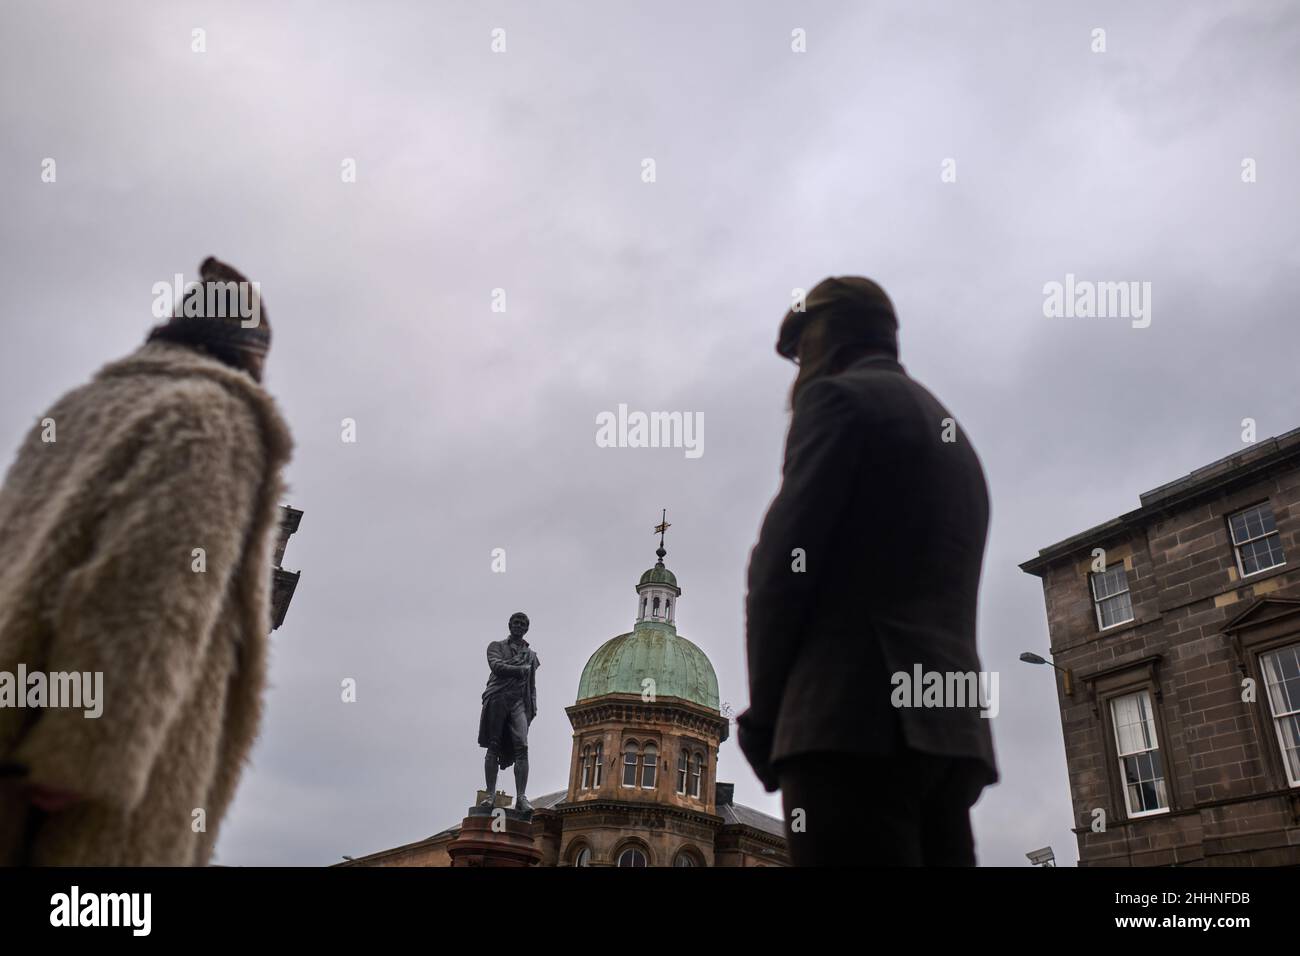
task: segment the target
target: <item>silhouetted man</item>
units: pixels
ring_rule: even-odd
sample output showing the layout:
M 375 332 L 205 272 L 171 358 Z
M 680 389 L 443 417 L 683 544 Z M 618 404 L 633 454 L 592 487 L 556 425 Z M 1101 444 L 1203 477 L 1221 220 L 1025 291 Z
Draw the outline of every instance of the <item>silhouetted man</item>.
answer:
M 487 652 L 490 675 L 482 699 L 479 745 L 486 748 L 485 761 L 486 796 L 481 806 L 493 807 L 498 770 L 514 766 L 517 795 L 515 808 L 525 813 L 533 809 L 525 795 L 528 776 L 528 729 L 536 714 L 536 671 L 541 662 L 524 637 L 529 628 L 529 618 L 521 612 L 515 612 L 508 621 L 509 638 L 489 643 Z
M 747 636 L 751 707 L 739 719 L 739 743 L 767 790 L 782 789 L 789 845 L 795 865 L 974 865 L 969 811 L 983 787 L 997 780 L 988 720 L 981 716 L 982 695 L 940 695 L 924 707 L 910 685 L 921 675 L 937 674 L 942 686 L 977 687 L 976 602 L 988 521 L 988 495 L 978 456 L 948 411 L 897 363 L 897 320 L 883 289 L 865 278 L 847 277 L 822 281 L 783 321 L 776 350 L 798 364 L 781 490 L 769 508 L 748 569 Z

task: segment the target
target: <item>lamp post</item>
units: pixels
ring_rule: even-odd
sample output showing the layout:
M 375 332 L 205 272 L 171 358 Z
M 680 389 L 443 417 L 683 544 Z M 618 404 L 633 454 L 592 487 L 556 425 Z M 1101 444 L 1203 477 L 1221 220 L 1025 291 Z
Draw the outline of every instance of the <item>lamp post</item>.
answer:
M 1018 658 L 1023 662 L 1034 664 L 1046 664 L 1058 670 L 1064 675 L 1063 680 L 1064 691 L 1067 696 L 1073 696 L 1073 690 L 1072 675 L 1069 669 L 1061 667 L 1039 655 L 1031 652 L 1023 652 Z

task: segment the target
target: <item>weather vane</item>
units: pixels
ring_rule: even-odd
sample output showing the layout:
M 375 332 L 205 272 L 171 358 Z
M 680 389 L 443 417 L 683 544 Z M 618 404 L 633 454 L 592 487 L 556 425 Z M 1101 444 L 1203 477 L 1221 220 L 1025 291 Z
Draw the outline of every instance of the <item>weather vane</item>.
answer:
M 660 534 L 660 540 L 659 547 L 656 552 L 659 559 L 659 564 L 662 564 L 666 551 L 664 545 L 664 537 L 666 530 L 672 525 L 666 521 L 666 509 L 663 509 L 661 516 L 661 523 L 654 528 L 654 532 Z
M 662 512 L 661 523 L 654 528 L 654 532 L 661 535 L 660 547 L 663 547 L 664 543 L 664 534 L 671 524 L 666 521 L 666 508 Z

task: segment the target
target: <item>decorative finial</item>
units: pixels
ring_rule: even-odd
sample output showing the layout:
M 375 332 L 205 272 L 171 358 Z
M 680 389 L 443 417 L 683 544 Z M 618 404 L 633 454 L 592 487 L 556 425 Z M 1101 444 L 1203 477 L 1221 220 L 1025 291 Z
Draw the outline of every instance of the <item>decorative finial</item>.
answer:
M 656 553 L 658 557 L 657 567 L 664 567 L 663 560 L 667 553 L 664 547 L 664 536 L 667 529 L 672 525 L 666 521 L 666 509 L 663 509 L 661 516 L 661 523 L 654 528 L 654 532 L 660 534 L 660 542 Z

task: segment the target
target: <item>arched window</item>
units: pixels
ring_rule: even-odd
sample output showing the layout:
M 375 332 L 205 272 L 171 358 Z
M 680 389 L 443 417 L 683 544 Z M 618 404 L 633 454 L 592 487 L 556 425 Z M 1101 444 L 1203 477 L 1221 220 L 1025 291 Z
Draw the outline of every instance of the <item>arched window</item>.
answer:
M 630 740 L 625 743 L 624 756 L 624 769 L 622 785 L 626 787 L 635 787 L 637 783 L 638 749 L 635 741 Z
M 686 750 L 682 748 L 679 752 L 677 764 L 677 780 L 676 793 L 684 795 L 687 793 L 688 767 L 688 755 Z
M 696 753 L 694 757 L 691 778 L 691 789 L 690 794 L 692 797 L 699 798 L 701 793 L 704 759 L 702 754 Z
M 699 861 L 689 851 L 681 850 L 674 859 L 673 867 L 696 867 L 700 865 Z
M 646 744 L 642 754 L 642 774 L 641 787 L 647 789 L 653 789 L 656 785 L 657 755 L 657 748 L 652 744 Z
M 643 619 L 646 615 L 646 611 L 648 600 L 648 598 L 643 596 L 642 600 L 641 609 L 641 616 Z
M 572 863 L 573 866 L 582 867 L 589 867 L 591 861 L 592 853 L 589 846 L 583 845 L 573 854 Z
M 594 759 L 594 779 L 593 786 L 598 789 L 601 786 L 603 778 L 603 743 L 597 742 L 595 746 Z
M 672 621 L 672 606 L 671 599 L 667 599 L 665 605 L 665 619 L 670 622 Z
M 622 851 L 618 858 L 617 867 L 648 867 L 648 862 L 645 854 L 641 849 L 634 847 L 630 847 Z
M 659 614 L 660 604 L 660 597 L 656 594 L 653 599 L 652 612 L 653 617 L 657 619 L 661 615 Z
M 581 789 L 590 789 L 592 765 L 591 767 L 592 749 L 589 744 L 583 748 L 581 760 Z

